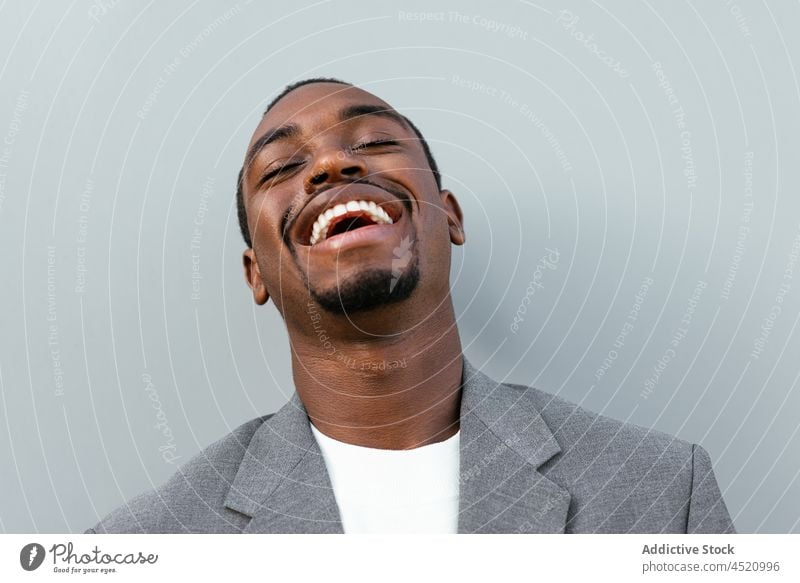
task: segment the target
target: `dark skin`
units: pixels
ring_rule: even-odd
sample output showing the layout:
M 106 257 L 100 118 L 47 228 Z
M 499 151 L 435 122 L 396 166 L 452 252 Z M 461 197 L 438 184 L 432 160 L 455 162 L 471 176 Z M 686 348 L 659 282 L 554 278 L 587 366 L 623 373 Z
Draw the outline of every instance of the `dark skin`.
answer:
M 242 185 L 253 246 L 243 254 L 244 274 L 257 305 L 272 300 L 285 321 L 291 343 L 294 384 L 313 424 L 326 435 L 347 443 L 382 449 L 409 449 L 448 439 L 459 429 L 462 354 L 449 287 L 451 246 L 464 244 L 463 215 L 453 192 L 438 189 L 421 145 L 410 126 L 392 116 L 392 106 L 364 90 L 333 83 L 313 83 L 290 92 L 266 114 L 252 136 Z M 417 285 L 406 299 L 340 314 L 322 309 L 309 290 L 338 292 L 345 283 L 358 283 L 367 274 L 382 270 L 407 273 L 413 261 L 397 261 L 398 250 L 410 248 L 420 271 Z M 370 226 L 310 246 L 311 226 L 322 211 L 352 199 L 373 200 L 395 220 L 392 225 Z M 294 132 L 279 131 L 279 138 L 253 152 L 252 147 L 292 123 Z M 364 113 L 342 117 L 356 105 Z M 389 111 L 389 115 L 370 111 L 374 109 Z

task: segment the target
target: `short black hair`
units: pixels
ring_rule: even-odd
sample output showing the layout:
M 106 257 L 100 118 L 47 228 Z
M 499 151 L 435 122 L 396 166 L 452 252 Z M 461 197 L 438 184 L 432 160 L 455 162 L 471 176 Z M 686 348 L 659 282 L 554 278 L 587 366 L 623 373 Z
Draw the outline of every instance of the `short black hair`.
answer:
M 247 246 L 253 247 L 248 225 L 242 185 L 244 174 L 244 164 L 239 172 L 237 180 L 236 199 L 240 231 Z M 335 83 L 347 86 L 354 87 L 352 83 L 333 78 L 324 78 L 320 77 L 306 79 L 287 85 L 282 92 L 271 101 L 264 112 L 265 116 L 284 96 L 305 85 L 316 83 Z M 436 182 L 438 190 L 442 190 L 441 176 L 438 167 L 427 142 L 420 131 L 411 120 L 401 114 L 404 120 L 414 132 L 420 141 L 427 160 Z

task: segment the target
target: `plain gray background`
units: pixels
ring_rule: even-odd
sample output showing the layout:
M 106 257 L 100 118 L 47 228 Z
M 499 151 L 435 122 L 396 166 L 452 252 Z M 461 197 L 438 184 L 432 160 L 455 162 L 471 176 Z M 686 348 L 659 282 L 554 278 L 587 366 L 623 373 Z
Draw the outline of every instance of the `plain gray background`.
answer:
M 181 462 L 246 420 L 277 410 L 293 390 L 284 325 L 273 307 L 256 308 L 240 274 L 242 243 L 235 218 L 234 183 L 248 139 L 268 101 L 287 83 L 310 76 L 340 76 L 381 96 L 415 121 L 429 140 L 448 187 L 458 195 L 466 217 L 467 245 L 454 254 L 452 282 L 465 354 L 496 379 L 534 385 L 599 412 L 700 443 L 709 451 L 730 511 L 740 532 L 800 532 L 800 393 L 797 389 L 800 345 L 800 161 L 799 6 L 797 2 L 437 2 L 408 2 L 400 8 L 371 2 L 95 2 L 5 2 L 0 9 L 0 237 L 3 283 L 0 289 L 0 531 L 81 532 L 127 498 L 166 479 Z M 559 261 L 543 268 L 539 260 L 556 250 Z

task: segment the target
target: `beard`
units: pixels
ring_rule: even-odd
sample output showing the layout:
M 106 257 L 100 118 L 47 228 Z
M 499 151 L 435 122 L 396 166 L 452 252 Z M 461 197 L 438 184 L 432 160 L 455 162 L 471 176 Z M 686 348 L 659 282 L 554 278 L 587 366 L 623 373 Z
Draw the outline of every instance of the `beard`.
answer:
M 398 274 L 396 270 L 392 269 L 374 268 L 343 281 L 340 281 L 337 287 L 325 290 L 309 289 L 312 298 L 327 312 L 338 315 L 344 315 L 371 310 L 407 299 L 417 286 L 420 276 L 418 255 L 414 253 L 412 259 L 403 271 Z

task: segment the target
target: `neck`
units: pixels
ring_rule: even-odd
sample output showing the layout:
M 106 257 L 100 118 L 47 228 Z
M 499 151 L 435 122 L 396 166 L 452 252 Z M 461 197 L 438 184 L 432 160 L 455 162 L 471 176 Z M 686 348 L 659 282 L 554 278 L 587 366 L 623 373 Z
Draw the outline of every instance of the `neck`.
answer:
M 330 342 L 323 347 L 317 334 L 297 338 L 292 334 L 292 363 L 295 386 L 313 425 L 323 433 L 337 440 L 352 444 L 381 449 L 409 449 L 446 440 L 459 430 L 463 358 L 451 300 L 447 297 L 435 314 L 428 314 L 412 325 L 413 319 L 404 319 L 404 332 L 378 335 L 374 334 L 353 337 L 352 333 L 331 334 Z

